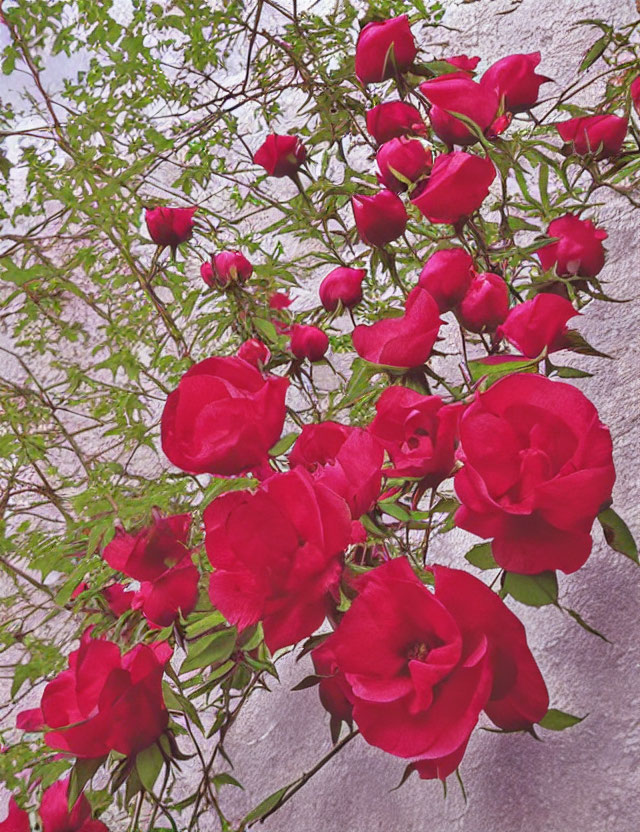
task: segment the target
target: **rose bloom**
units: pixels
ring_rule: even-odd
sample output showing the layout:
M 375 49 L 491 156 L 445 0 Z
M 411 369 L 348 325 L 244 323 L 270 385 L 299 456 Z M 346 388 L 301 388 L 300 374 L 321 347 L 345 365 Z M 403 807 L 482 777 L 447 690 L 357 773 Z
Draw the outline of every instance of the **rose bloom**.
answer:
M 271 651 L 293 644 L 310 635 L 323 623 L 331 593 L 337 590 L 342 567 L 342 553 L 349 543 L 351 532 L 351 516 L 346 502 L 324 485 L 315 481 L 307 471 L 297 468 L 289 472 L 271 476 L 254 491 L 230 492 L 216 499 L 204 510 L 205 542 L 208 557 L 214 569 L 210 585 L 211 601 L 229 621 L 241 630 L 262 620 L 266 643 Z
M 431 223 L 442 223 L 457 224 L 472 214 L 481 206 L 496 175 L 495 167 L 489 158 L 477 156 L 459 151 L 438 156 L 428 179 L 417 187 L 411 201 Z
M 228 250 L 212 255 L 211 262 L 202 264 L 200 271 L 205 283 L 212 287 L 225 288 L 232 284 L 239 283 L 245 283 L 251 276 L 253 272 L 253 266 L 240 251 Z
M 409 68 L 415 59 L 417 51 L 406 14 L 386 20 L 370 22 L 361 30 L 356 47 L 355 62 L 355 74 L 363 84 L 379 82 L 392 78 L 398 72 L 403 72 Z
M 478 142 L 478 136 L 461 120 L 450 113 L 459 113 L 474 122 L 482 133 L 486 132 L 493 123 L 498 111 L 499 102 L 497 96 L 492 90 L 477 83 L 464 73 L 451 73 L 420 84 L 420 89 L 432 106 L 429 112 L 429 118 L 433 130 L 443 142 L 450 146 L 457 145 L 465 146 Z
M 632 103 L 636 111 L 640 116 L 640 76 L 634 79 L 630 86 L 630 94 Z
M 519 350 L 526 357 L 534 358 L 540 355 L 546 347 L 548 354 L 566 347 L 567 321 L 579 314 L 567 299 L 557 295 L 544 293 L 536 295 L 533 299 L 520 303 L 511 309 L 504 323 L 498 327 L 496 336 L 505 338 Z
M 418 285 L 430 293 L 436 302 L 441 313 L 451 310 L 461 301 L 470 287 L 473 276 L 473 259 L 467 252 L 460 248 L 439 249 L 427 260 L 419 276 Z
M 499 324 L 505 321 L 509 311 L 509 294 L 508 287 L 503 278 L 494 273 L 486 272 L 474 276 L 469 289 L 456 310 L 457 317 L 464 328 L 471 332 L 494 331 Z
M 269 308 L 278 310 L 286 308 L 291 305 L 292 301 L 288 294 L 280 292 L 281 293 L 276 292 L 271 295 L 269 299 Z
M 556 275 L 566 277 L 578 276 L 585 277 L 595 277 L 603 268 L 605 261 L 605 252 L 602 242 L 609 235 L 602 229 L 597 229 L 590 220 L 582 220 L 570 213 L 550 222 L 547 231 L 547 236 L 560 239 L 542 246 L 536 252 L 543 270 L 547 271 L 555 267 Z
M 606 159 L 619 154 L 626 136 L 628 125 L 628 119 L 609 114 L 574 118 L 556 125 L 559 135 L 565 143 L 570 143 L 575 154 L 582 156 L 595 153 L 597 159 Z
M 471 733 L 483 709 L 495 725 L 505 730 L 528 729 L 546 714 L 549 697 L 542 676 L 529 649 L 522 624 L 493 591 L 469 573 L 441 566 L 432 567 L 435 583 L 433 593 L 417 577 L 404 557 L 397 558 L 377 567 L 359 580 L 360 591 L 333 634 L 313 652 L 314 661 L 334 678 L 335 689 L 329 705 L 340 708 L 340 691 L 352 706 L 352 716 L 365 741 L 389 753 L 418 762 L 423 777 L 445 777 L 459 766 Z
M 432 165 L 432 153 L 417 139 L 401 137 L 390 140 L 382 145 L 377 152 L 376 159 L 378 167 L 378 181 L 395 193 L 406 191 L 409 186 L 406 180 L 414 183 L 430 172 Z
M 357 229 L 360 237 L 364 243 L 377 247 L 381 247 L 401 236 L 405 231 L 408 220 L 408 216 L 402 200 L 390 190 L 384 189 L 373 195 L 357 195 L 352 198 L 351 202 Z
M 28 813 L 19 807 L 13 796 L 10 796 L 8 804 L 8 814 L 4 821 L 0 821 L 0 832 L 31 832 L 31 828 Z
M 391 366 L 408 368 L 421 366 L 430 356 L 442 323 L 437 304 L 428 292 L 416 286 L 409 294 L 405 303 L 405 314 L 400 317 L 383 319 L 371 325 L 357 325 L 352 334 L 353 345 L 359 356 L 373 363 Z
M 148 620 L 161 627 L 171 624 L 181 611 L 184 616 L 192 611 L 197 601 L 199 573 L 193 562 L 187 543 L 191 521 L 191 514 L 185 514 L 163 517 L 156 513 L 152 524 L 134 535 L 117 528 L 115 537 L 103 550 L 102 557 L 113 568 L 143 583 L 133 602 L 134 608 L 139 608 Z
M 516 54 L 500 59 L 487 69 L 480 81 L 481 85 L 496 93 L 504 109 L 512 113 L 524 112 L 532 108 L 537 102 L 540 86 L 551 81 L 548 77 L 536 74 L 535 69 L 540 62 L 541 58 L 540 52 L 525 54 Z
M 231 475 L 242 473 L 261 463 L 282 432 L 285 418 L 285 397 L 289 382 L 284 378 L 263 374 L 247 362 L 237 357 L 208 358 L 192 366 L 183 376 L 176 390 L 169 395 L 162 415 L 161 434 L 163 451 L 173 464 L 190 473 L 205 473 Z
M 192 237 L 193 229 L 193 216 L 197 209 L 196 207 L 181 208 L 158 207 L 154 209 L 146 209 L 145 214 L 146 225 L 153 242 L 162 247 L 171 247 L 174 253 L 178 246 Z
M 301 466 L 310 472 L 314 480 L 328 487 L 346 501 L 355 521 L 373 507 L 380 493 L 384 455 L 382 447 L 376 438 L 363 429 L 329 421 L 304 426 L 289 456 L 290 467 L 294 468 Z
M 85 795 L 81 793 L 70 812 L 68 805 L 68 792 L 70 779 L 67 778 L 54 783 L 45 790 L 42 796 L 39 812 L 42 823 L 42 832 L 109 832 L 108 827 L 100 821 L 92 819 L 92 810 L 91 805 Z
M 391 469 L 384 469 L 388 477 L 419 478 L 425 488 L 435 487 L 452 473 L 454 465 L 454 452 L 462 406 L 458 404 L 447 405 L 437 396 L 423 395 L 406 387 L 392 386 L 384 390 L 376 404 L 376 415 L 369 427 L 369 432 L 380 441 L 389 455 L 392 465 Z
M 253 338 L 244 342 L 240 346 L 237 352 L 237 356 L 251 364 L 255 367 L 259 369 L 268 363 L 271 357 L 270 349 L 259 339 Z
M 366 124 L 368 132 L 380 145 L 394 138 L 410 135 L 426 136 L 427 132 L 422 116 L 418 109 L 412 105 L 399 100 L 380 103 L 366 112 Z
M 269 175 L 280 178 L 285 176 L 294 177 L 306 158 L 307 152 L 299 137 L 291 135 L 270 134 L 262 145 L 254 154 L 253 161 L 265 169 Z
M 299 325 L 297 324 L 291 327 L 290 347 L 291 351 L 295 357 L 301 360 L 307 359 L 311 362 L 316 362 L 321 360 L 327 352 L 329 345 L 329 339 L 326 333 L 317 327 L 309 325 Z
M 104 639 L 92 639 L 88 628 L 82 636 L 80 647 L 69 655 L 69 669 L 62 672 L 45 686 L 41 702 L 41 723 L 49 727 L 44 740 L 49 747 L 67 752 L 79 758 L 99 758 L 113 750 L 128 756 L 135 754 L 152 744 L 167 729 L 168 715 L 162 696 L 161 681 L 173 649 L 164 642 L 137 645 L 122 656 L 117 644 Z
M 340 303 L 347 308 L 352 308 L 362 300 L 362 284 L 367 272 L 363 269 L 355 269 L 341 266 L 331 271 L 323 280 L 319 288 L 319 297 L 324 308 L 328 311 L 335 311 Z
M 462 504 L 455 517 L 457 526 L 485 538 L 493 538 L 492 551 L 497 564 L 510 571 L 529 575 L 558 569 L 566 573 L 575 572 L 588 559 L 592 545 L 590 531 L 597 515 L 610 499 L 615 477 L 610 432 L 599 420 L 596 409 L 581 391 L 570 385 L 535 374 L 525 373 L 510 376 L 499 381 L 475 399 L 462 416 L 460 426 L 460 453 L 465 465 L 455 476 L 455 490 Z

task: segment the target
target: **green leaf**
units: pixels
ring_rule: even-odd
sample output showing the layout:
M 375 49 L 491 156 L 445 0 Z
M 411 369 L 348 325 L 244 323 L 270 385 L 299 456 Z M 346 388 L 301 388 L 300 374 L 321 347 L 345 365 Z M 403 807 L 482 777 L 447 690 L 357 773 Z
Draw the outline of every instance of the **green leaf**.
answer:
M 489 386 L 504 377 L 515 373 L 530 372 L 537 372 L 538 365 L 541 359 L 528 359 L 505 356 L 472 360 L 468 362 L 469 370 L 474 381 L 478 381 L 485 377 Z
M 278 441 L 268 452 L 270 456 L 276 457 L 286 453 L 292 446 L 298 437 L 300 432 L 292 432 L 284 435 Z
M 289 789 L 289 785 L 279 789 L 264 800 L 244 817 L 240 824 L 240 828 L 259 820 L 277 806 Z
M 608 544 L 613 550 L 622 554 L 637 564 L 640 563 L 638 555 L 638 549 L 634 539 L 629 529 L 623 520 L 611 507 L 598 514 L 598 519 L 602 527 L 605 538 Z
M 201 668 L 227 661 L 235 649 L 237 634 L 235 626 L 218 632 L 201 640 L 190 644 L 187 657 L 182 664 L 180 670 L 180 674 Z
M 578 331 L 569 329 L 564 335 L 564 339 L 568 349 L 579 354 L 611 359 L 613 357 L 592 347 Z
M 319 685 L 323 678 L 324 677 L 316 675 L 309 675 L 301 680 L 301 681 L 291 688 L 292 691 L 298 691 Z
M 586 717 L 578 717 L 557 709 L 550 708 L 538 724 L 543 728 L 554 731 L 561 731 L 580 723 Z
M 553 367 L 558 377 L 563 378 L 585 378 L 592 377 L 593 374 L 579 369 L 567 366 Z
M 68 808 L 70 812 L 79 796 L 82 792 L 84 788 L 107 758 L 104 756 L 90 759 L 77 759 L 70 773 L 70 781 L 68 791 Z
M 482 570 L 494 569 L 499 567 L 492 555 L 492 551 L 491 542 L 484 542 L 473 546 L 465 555 L 465 559 L 471 564 Z
M 372 376 L 379 372 L 378 366 L 370 363 L 361 358 L 356 358 L 353 362 L 351 368 L 351 376 L 347 385 L 344 396 L 338 406 L 340 409 L 346 407 L 355 401 L 369 389 L 369 382 Z
M 141 783 L 147 791 L 152 793 L 156 781 L 164 763 L 164 758 L 158 744 L 153 744 L 136 755 L 136 767 Z
M 594 64 L 597 59 L 603 54 L 610 42 L 610 35 L 604 35 L 593 44 L 586 54 L 579 68 L 579 72 L 581 73 L 585 71 Z
M 558 587 L 556 573 L 552 571 L 548 571 L 535 575 L 524 575 L 510 572 L 506 572 L 504 577 L 503 590 L 516 600 L 527 605 L 537 607 L 557 603 L 558 595 Z
M 244 790 L 244 788 L 240 782 L 228 773 L 224 772 L 211 777 L 211 781 L 217 788 L 223 785 L 231 785 L 239 788 Z

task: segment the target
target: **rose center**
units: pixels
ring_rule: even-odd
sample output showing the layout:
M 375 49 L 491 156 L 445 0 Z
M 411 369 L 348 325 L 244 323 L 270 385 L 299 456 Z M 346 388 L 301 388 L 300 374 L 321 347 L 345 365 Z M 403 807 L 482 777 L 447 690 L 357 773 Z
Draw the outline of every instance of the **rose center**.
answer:
M 423 642 L 417 642 L 410 647 L 408 653 L 408 659 L 424 662 L 426 661 L 430 650 L 429 646 Z

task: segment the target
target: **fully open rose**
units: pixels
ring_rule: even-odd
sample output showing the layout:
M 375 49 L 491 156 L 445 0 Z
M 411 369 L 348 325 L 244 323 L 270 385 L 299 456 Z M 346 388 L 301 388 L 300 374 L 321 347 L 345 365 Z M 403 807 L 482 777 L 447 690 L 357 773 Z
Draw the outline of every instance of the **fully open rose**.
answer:
M 316 665 L 337 681 L 353 709 L 353 718 L 366 741 L 394 755 L 424 762 L 423 776 L 444 778 L 458 766 L 471 733 L 483 709 L 497 726 L 506 730 L 526 729 L 543 717 L 549 704 L 546 686 L 527 645 L 524 627 L 494 592 L 471 574 L 441 566 L 433 566 L 435 584 L 433 593 L 419 580 L 404 557 L 380 565 L 361 580 L 360 591 L 334 633 L 315 651 Z M 324 691 L 330 705 L 338 710 L 341 701 L 332 690 Z
M 213 501 L 204 511 L 206 550 L 214 570 L 210 585 L 211 601 L 240 630 L 262 620 L 266 643 L 271 651 L 293 644 L 314 632 L 325 618 L 330 593 L 336 590 L 340 576 L 342 555 L 351 538 L 351 516 L 346 502 L 327 487 L 317 482 L 301 467 L 290 472 L 270 477 L 254 492 L 245 491 L 226 494 Z
M 590 531 L 596 516 L 610 499 L 615 478 L 610 431 L 600 422 L 596 409 L 582 393 L 571 385 L 533 374 L 518 374 L 501 380 L 484 393 L 480 393 L 462 416 L 460 428 L 461 450 L 464 467 L 455 476 L 455 490 L 462 504 L 455 517 L 457 526 L 486 538 L 493 538 L 492 549 L 496 562 L 507 570 L 527 574 L 558 569 L 566 573 L 574 572 L 584 564 L 593 546 Z

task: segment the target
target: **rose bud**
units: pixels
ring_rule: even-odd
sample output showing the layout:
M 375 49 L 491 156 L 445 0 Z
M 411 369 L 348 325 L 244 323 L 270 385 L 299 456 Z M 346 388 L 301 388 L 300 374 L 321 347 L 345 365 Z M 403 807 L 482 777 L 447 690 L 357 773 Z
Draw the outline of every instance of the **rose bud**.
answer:
M 67 752 L 79 758 L 95 758 L 105 756 L 112 750 L 129 757 L 148 747 L 164 733 L 168 724 L 168 713 L 163 700 L 161 683 L 165 668 L 173 649 L 165 642 L 138 645 L 122 655 L 117 644 L 101 638 L 92 639 L 87 629 L 81 638 L 80 647 L 69 656 L 69 667 L 47 684 L 42 695 L 41 706 L 44 724 L 50 729 L 45 735 L 45 742 L 49 747 Z
M 572 145 L 572 151 L 579 156 L 594 154 L 596 159 L 602 160 L 620 153 L 626 135 L 628 124 L 628 119 L 609 114 L 574 118 L 556 125 L 559 134 L 564 142 Z
M 534 358 L 540 355 L 545 347 L 549 353 L 566 348 L 567 321 L 579 314 L 568 300 L 556 294 L 537 294 L 533 299 L 523 302 L 512 308 L 503 324 L 497 328 L 497 337 L 503 337 L 513 345 L 526 357 Z
M 431 766 L 430 776 L 446 777 L 457 767 L 482 710 L 497 727 L 507 731 L 531 729 L 547 712 L 549 700 L 545 683 L 527 644 L 524 627 L 497 594 L 476 577 L 464 571 L 439 565 L 433 565 L 434 591 L 426 587 L 412 569 L 407 558 L 400 556 L 371 570 L 359 580 L 359 592 L 336 629 L 311 655 L 320 654 L 319 666 L 328 671 L 333 682 L 327 707 L 344 717 L 349 715 L 341 694 L 352 707 L 352 718 L 366 742 L 394 755 L 412 760 L 416 766 Z
M 298 170 L 306 158 L 307 152 L 299 137 L 292 135 L 286 135 L 270 134 L 262 145 L 254 154 L 253 161 L 264 168 L 269 175 L 280 178 L 286 176 L 295 177 Z
M 509 294 L 508 287 L 503 278 L 496 274 L 488 272 L 475 275 L 469 289 L 456 310 L 457 316 L 462 326 L 470 332 L 479 333 L 485 331 L 493 332 L 498 325 L 505 321 L 509 311 Z
M 460 55 L 458 56 L 448 57 L 443 60 L 462 71 L 472 73 L 474 72 L 477 66 L 480 61 L 480 57 L 469 57 L 466 55 Z
M 381 247 L 401 236 L 405 231 L 408 220 L 408 216 L 402 200 L 390 190 L 384 189 L 373 195 L 357 195 L 352 198 L 351 202 L 357 229 L 362 241 L 371 246 Z
M 228 476 L 245 472 L 262 463 L 269 450 L 280 437 L 285 419 L 285 397 L 289 382 L 286 378 L 263 374 L 244 360 L 236 357 L 217 357 L 204 360 L 192 366 L 182 377 L 177 388 L 168 397 L 161 419 L 161 438 L 163 450 L 170 462 L 185 471 L 197 474 L 206 473 Z
M 488 157 L 482 157 L 459 151 L 441 155 L 436 158 L 431 174 L 426 182 L 418 185 L 411 200 L 425 217 L 434 223 L 443 223 L 456 224 L 464 220 L 478 209 L 488 194 L 490 186 L 496 175 L 495 167 Z
M 423 395 L 411 389 L 395 385 L 384 389 L 376 404 L 376 416 L 369 426 L 369 432 L 381 442 L 388 454 L 393 467 L 385 470 L 386 477 L 419 478 L 423 487 L 435 487 L 452 473 L 454 465 L 455 443 L 462 406 L 458 404 L 447 405 L 437 396 Z
M 276 292 L 271 295 L 269 299 L 269 308 L 277 310 L 284 309 L 291 305 L 292 301 L 288 294 L 284 293 L 280 293 Z
M 461 247 L 437 250 L 426 262 L 419 276 L 418 285 L 428 291 L 437 303 L 441 313 L 451 310 L 461 301 L 469 288 L 473 277 L 473 259 Z
M 239 348 L 236 354 L 240 358 L 246 361 L 259 369 L 267 364 L 271 357 L 270 349 L 259 339 L 253 338 L 244 342 Z
M 481 79 L 480 84 L 496 93 L 501 103 L 502 108 L 512 113 L 524 112 L 532 108 L 537 102 L 540 85 L 552 81 L 548 77 L 536 74 L 535 69 L 540 62 L 541 58 L 540 52 L 525 54 L 514 54 L 501 59 L 492 65 L 484 74 Z
M 439 138 L 449 146 L 458 145 L 464 146 L 478 142 L 478 136 L 461 120 L 450 113 L 459 113 L 474 122 L 482 133 L 486 132 L 493 123 L 498 111 L 499 102 L 495 92 L 477 83 L 463 73 L 452 73 L 421 84 L 420 89 L 432 105 L 428 115 L 433 130 Z
M 631 100 L 635 110 L 640 116 L 640 75 L 632 82 L 630 86 L 630 90 Z
M 466 408 L 460 423 L 460 456 L 465 466 L 455 476 L 455 490 L 462 504 L 455 516 L 456 525 L 485 539 L 492 538 L 492 553 L 498 565 L 512 572 L 532 574 L 559 569 L 568 574 L 580 568 L 588 558 L 592 547 L 590 531 L 597 515 L 610 500 L 615 477 L 610 432 L 600 421 L 594 405 L 574 386 L 533 373 L 519 373 L 498 381 Z
M 417 50 L 409 24 L 407 14 L 386 20 L 370 22 L 361 30 L 356 47 L 355 62 L 355 74 L 364 85 L 386 80 L 408 69 L 416 58 Z
M 193 216 L 198 207 L 186 208 L 178 208 L 158 207 L 154 209 L 146 209 L 145 214 L 146 225 L 153 242 L 162 247 L 170 247 L 174 253 L 179 245 L 192 237 L 193 229 Z
M 28 813 L 19 807 L 13 796 L 9 798 L 7 818 L 0 822 L 0 832 L 31 832 L 31 827 Z
M 253 272 L 253 266 L 240 251 L 232 250 L 226 250 L 212 256 L 211 263 L 203 263 L 200 268 L 201 275 L 207 285 L 219 288 L 225 288 L 233 284 L 246 282 L 251 276 Z
M 329 346 L 329 339 L 326 333 L 317 327 L 309 325 L 296 325 L 291 328 L 290 345 L 291 351 L 295 357 L 301 360 L 307 359 L 311 362 L 317 362 L 323 358 Z
M 319 297 L 324 308 L 328 311 L 334 311 L 340 302 L 345 308 L 352 308 L 362 300 L 362 284 L 367 272 L 363 269 L 355 269 L 341 266 L 331 271 L 323 280 L 319 288 Z
M 410 183 L 414 183 L 430 172 L 433 161 L 431 151 L 423 146 L 420 140 L 402 137 L 390 140 L 381 146 L 377 152 L 376 159 L 379 171 L 378 176 L 378 181 L 395 193 L 406 191 Z
M 238 631 L 262 621 L 266 645 L 272 651 L 294 644 L 315 632 L 324 620 L 330 596 L 338 587 L 342 570 L 343 553 L 350 541 L 352 519 L 346 502 L 324 485 L 315 481 L 307 471 L 299 467 L 285 473 L 276 473 L 254 489 L 228 493 L 214 499 L 204 511 L 205 545 L 208 557 L 214 569 L 210 579 L 209 593 L 212 603 Z
M 382 103 L 367 111 L 366 116 L 366 123 L 367 129 L 371 136 L 380 144 L 387 142 L 394 138 L 413 134 L 424 136 L 428 133 L 420 112 L 412 105 L 399 100 Z
M 590 220 L 582 220 L 570 213 L 551 222 L 547 230 L 547 236 L 560 238 L 555 242 L 544 245 L 535 251 L 539 259 L 543 270 L 547 271 L 555 267 L 556 275 L 563 277 L 579 276 L 584 277 L 595 277 L 603 268 L 605 260 L 605 252 L 602 242 L 608 235 L 604 230 L 596 228 Z
M 84 794 L 80 794 L 70 810 L 68 798 L 70 778 L 55 782 L 44 791 L 39 808 L 39 813 L 42 823 L 42 832 L 109 832 L 108 827 L 102 822 L 92 818 L 92 808 L 90 802 Z M 9 832 L 20 832 L 18 828 Z M 26 832 L 30 829 L 27 823 Z
M 423 288 L 416 287 L 409 294 L 405 303 L 405 314 L 399 317 L 383 319 L 371 325 L 360 325 L 355 328 L 352 334 L 353 345 L 359 356 L 373 363 L 397 367 L 409 368 L 421 366 L 430 356 L 442 323 L 436 302 Z
M 343 498 L 349 507 L 352 517 L 355 521 L 372 508 L 380 494 L 384 454 L 382 446 L 375 437 L 363 429 L 329 421 L 304 426 L 289 456 L 290 468 L 302 466 L 308 470 L 315 481 L 321 483 Z

